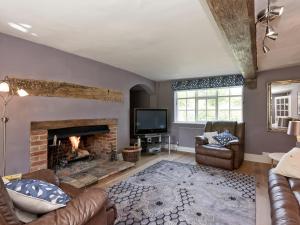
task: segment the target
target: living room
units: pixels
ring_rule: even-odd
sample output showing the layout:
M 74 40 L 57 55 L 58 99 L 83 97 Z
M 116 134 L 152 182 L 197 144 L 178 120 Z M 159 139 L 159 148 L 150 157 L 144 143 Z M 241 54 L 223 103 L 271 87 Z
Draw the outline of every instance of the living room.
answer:
M 103 1 L 89 0 L 41 1 L 29 0 L 25 2 L 2 0 L 0 4 L 0 63 L 1 125 L 0 134 L 1 152 L 0 213 L 0 224 L 97 224 L 101 225 L 124 224 L 258 224 L 300 224 L 299 198 L 300 182 L 299 165 L 300 107 L 300 63 L 299 44 L 300 4 L 297 0 L 285 1 L 184 0 L 148 1 Z

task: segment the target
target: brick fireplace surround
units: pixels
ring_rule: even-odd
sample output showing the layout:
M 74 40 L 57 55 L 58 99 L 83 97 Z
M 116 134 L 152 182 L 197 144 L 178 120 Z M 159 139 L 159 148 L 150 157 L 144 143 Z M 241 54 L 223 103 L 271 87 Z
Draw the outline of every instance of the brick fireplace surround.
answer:
M 48 163 L 47 159 L 48 151 L 48 129 L 56 129 L 74 127 L 82 126 L 103 125 L 108 125 L 110 132 L 106 134 L 102 134 L 97 137 L 97 142 L 101 143 L 101 149 L 100 147 L 101 154 L 101 158 L 108 159 L 112 149 L 115 150 L 117 149 L 117 133 L 118 119 L 87 119 L 83 120 L 71 120 L 53 121 L 33 122 L 31 123 L 30 144 L 30 170 L 31 172 L 47 168 Z

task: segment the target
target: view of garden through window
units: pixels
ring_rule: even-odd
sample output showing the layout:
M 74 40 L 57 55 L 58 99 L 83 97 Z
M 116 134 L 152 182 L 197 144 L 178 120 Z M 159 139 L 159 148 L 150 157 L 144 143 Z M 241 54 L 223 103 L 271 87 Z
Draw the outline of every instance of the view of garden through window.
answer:
M 243 91 L 243 86 L 236 86 L 238 87 L 215 88 L 205 89 L 177 91 L 175 93 L 175 102 L 176 122 L 197 122 L 217 120 L 223 120 L 242 121 Z

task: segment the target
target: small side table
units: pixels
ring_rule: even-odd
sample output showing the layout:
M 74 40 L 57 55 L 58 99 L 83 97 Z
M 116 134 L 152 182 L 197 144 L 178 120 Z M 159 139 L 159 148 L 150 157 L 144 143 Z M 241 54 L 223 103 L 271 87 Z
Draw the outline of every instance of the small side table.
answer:
M 269 157 L 272 161 L 272 167 L 275 167 L 283 156 L 284 155 L 286 154 L 284 153 L 271 153 L 268 155 Z

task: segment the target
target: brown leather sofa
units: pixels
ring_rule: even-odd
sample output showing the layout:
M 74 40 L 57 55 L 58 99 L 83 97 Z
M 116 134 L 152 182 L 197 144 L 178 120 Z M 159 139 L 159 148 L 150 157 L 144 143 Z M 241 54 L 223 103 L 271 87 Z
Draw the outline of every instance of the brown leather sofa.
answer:
M 271 206 L 271 211 L 272 225 L 300 225 L 300 179 L 290 178 L 285 177 L 281 175 L 275 174 L 272 168 L 269 172 L 269 194 Z
M 117 215 L 115 206 L 110 203 L 104 190 L 97 188 L 89 188 L 84 191 L 73 187 L 67 184 L 60 183 L 52 170 L 41 170 L 39 171 L 23 175 L 23 178 L 31 178 L 43 180 L 56 185 L 63 189 L 68 194 L 72 197 L 72 200 L 68 203 L 66 207 L 56 210 L 44 215 L 42 215 L 36 220 L 28 224 L 31 225 L 106 225 L 113 225 Z M 19 221 L 15 214 L 13 204 L 3 183 L 2 179 L 0 179 L 0 225 L 22 225 L 23 223 Z
M 244 159 L 244 150 L 245 128 L 245 123 L 241 123 L 230 121 L 213 121 L 215 122 L 207 121 L 205 128 L 205 132 L 212 132 L 217 131 L 219 134 L 227 129 L 230 133 L 239 138 L 239 141 L 232 142 L 226 146 L 210 145 L 207 139 L 203 136 L 197 136 L 195 139 L 195 152 L 196 162 L 207 165 L 221 168 L 231 170 L 239 168 L 242 163 Z

